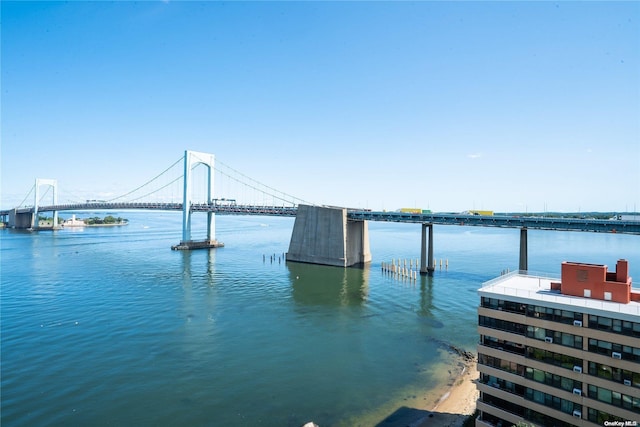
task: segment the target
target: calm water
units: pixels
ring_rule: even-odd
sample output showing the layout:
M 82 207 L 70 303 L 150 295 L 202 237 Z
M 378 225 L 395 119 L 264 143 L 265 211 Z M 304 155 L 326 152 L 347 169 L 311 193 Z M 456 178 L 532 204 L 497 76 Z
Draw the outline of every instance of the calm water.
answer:
M 123 213 L 112 214 L 130 218 L 129 226 L 33 233 L 1 230 L 1 425 L 6 426 L 178 426 L 298 426 L 312 419 L 323 427 L 337 425 L 375 425 L 409 398 L 438 385 L 449 357 L 443 342 L 474 351 L 477 338 L 476 326 L 477 288 L 504 270 L 518 268 L 519 230 L 437 226 L 434 230 L 436 258 L 449 261 L 449 269 L 437 270 L 433 278 L 419 278 L 417 282 L 399 281 L 380 271 L 380 262 L 401 258 L 419 258 L 420 225 L 369 223 L 373 261 L 370 267 L 345 269 L 283 262 L 277 258 L 287 250 L 294 219 L 218 216 L 217 236 L 227 247 L 210 251 L 178 252 L 169 250 L 181 237 L 179 213 Z M 630 260 L 631 275 L 640 281 L 640 240 L 637 236 L 529 231 L 529 269 L 558 274 L 562 260 L 603 263 L 613 268 L 618 257 Z M 198 215 L 194 215 L 194 230 L 203 229 Z

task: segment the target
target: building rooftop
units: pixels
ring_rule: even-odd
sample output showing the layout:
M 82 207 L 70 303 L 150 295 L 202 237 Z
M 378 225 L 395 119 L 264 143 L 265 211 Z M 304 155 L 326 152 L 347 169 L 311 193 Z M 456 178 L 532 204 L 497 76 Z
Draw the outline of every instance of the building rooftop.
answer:
M 577 310 L 591 314 L 603 315 L 611 317 L 612 313 L 616 313 L 615 317 L 637 322 L 640 311 L 640 302 L 634 301 L 626 303 L 574 296 L 564 294 L 558 289 L 552 289 L 552 283 L 559 283 L 561 278 L 548 274 L 539 274 L 512 272 L 485 282 L 478 292 L 480 296 L 498 298 L 509 296 L 509 300 L 532 304 L 538 303 L 545 306 L 570 310 Z

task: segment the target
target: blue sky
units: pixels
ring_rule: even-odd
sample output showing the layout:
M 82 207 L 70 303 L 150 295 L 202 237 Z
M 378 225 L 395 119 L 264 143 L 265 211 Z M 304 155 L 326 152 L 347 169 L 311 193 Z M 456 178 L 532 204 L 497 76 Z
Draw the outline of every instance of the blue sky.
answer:
M 501 211 L 609 211 L 640 210 L 640 2 L 137 2 L 1 2 L 1 10 L 1 129 L 1 207 L 8 208 L 20 203 L 37 177 L 58 179 L 60 194 L 122 194 L 151 178 L 178 159 L 186 149 L 214 153 L 218 159 L 269 186 L 315 203 L 393 210 L 402 207 L 421 207 L 443 212 L 482 209 Z

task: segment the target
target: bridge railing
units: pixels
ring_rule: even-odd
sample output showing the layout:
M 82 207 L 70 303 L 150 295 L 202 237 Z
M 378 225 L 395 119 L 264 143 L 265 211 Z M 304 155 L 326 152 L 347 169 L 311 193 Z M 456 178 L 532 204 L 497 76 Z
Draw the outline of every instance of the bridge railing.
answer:
M 487 281 L 482 283 L 482 287 L 490 286 L 515 276 L 533 277 L 545 280 L 556 281 L 560 281 L 560 273 L 555 273 L 557 274 L 546 272 L 537 272 L 529 270 L 514 270 L 509 272 L 493 278 Z
M 640 234 L 640 221 L 557 218 L 513 216 L 494 215 L 490 216 L 458 214 L 425 214 L 398 212 L 354 211 L 347 211 L 348 219 L 396 222 L 428 223 L 446 225 L 522 228 L 545 230 L 578 231 L 602 232 L 632 234 Z

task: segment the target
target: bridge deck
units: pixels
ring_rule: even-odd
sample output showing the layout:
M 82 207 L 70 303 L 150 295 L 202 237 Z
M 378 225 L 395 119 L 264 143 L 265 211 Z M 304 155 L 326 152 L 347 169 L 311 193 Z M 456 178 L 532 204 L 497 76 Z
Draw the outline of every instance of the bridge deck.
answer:
M 521 228 L 566 231 L 604 232 L 628 234 L 640 234 L 640 221 L 558 218 L 518 216 L 496 215 L 491 216 L 456 214 L 418 214 L 395 212 L 352 211 L 347 214 L 350 219 L 410 223 L 427 223 L 445 225 L 476 226 L 488 227 Z
M 351 220 L 360 220 L 394 222 L 411 223 L 425 223 L 446 225 L 539 229 L 544 230 L 598 232 L 629 234 L 640 234 L 640 221 L 561 218 L 496 215 L 491 216 L 456 214 L 419 214 L 399 212 L 385 212 L 349 209 L 346 216 Z M 63 211 L 99 210 L 149 210 L 182 211 L 182 203 L 117 203 L 94 202 L 90 203 L 66 204 L 39 207 L 39 212 Z M 244 205 L 192 204 L 192 212 L 211 212 L 223 215 L 252 215 L 296 217 L 297 207 Z M 33 213 L 33 208 L 16 209 L 16 213 Z M 0 215 L 9 215 L 9 210 L 0 211 Z

